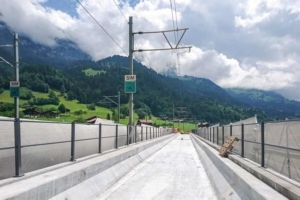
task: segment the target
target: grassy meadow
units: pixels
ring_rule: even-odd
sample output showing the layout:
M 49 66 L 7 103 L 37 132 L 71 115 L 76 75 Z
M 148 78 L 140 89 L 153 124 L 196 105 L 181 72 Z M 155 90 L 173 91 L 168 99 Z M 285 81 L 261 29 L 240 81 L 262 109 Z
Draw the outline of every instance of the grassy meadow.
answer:
M 61 122 L 71 122 L 79 118 L 85 119 L 92 116 L 97 116 L 101 118 L 106 119 L 108 112 L 112 118 L 112 113 L 110 109 L 102 107 L 96 106 L 95 110 L 87 110 L 87 104 L 82 104 L 75 100 L 70 101 L 61 96 L 59 92 L 55 91 L 56 95 L 59 97 L 60 103 L 58 104 L 64 104 L 66 108 L 70 109 L 70 113 L 62 114 L 56 118 L 51 118 L 39 117 L 35 119 L 40 120 L 45 120 Z M 187 131 L 191 130 L 195 128 L 195 124 L 187 123 L 174 123 L 174 127 L 176 127 L 182 130 Z M 10 93 L 9 90 L 5 90 L 0 96 L 0 102 L 14 103 L 14 99 L 10 97 Z M 161 120 L 154 116 L 152 116 L 151 120 L 158 125 L 164 126 L 173 127 L 173 121 L 165 121 Z M 32 92 L 36 98 L 48 98 L 48 93 Z M 59 107 L 56 105 L 46 105 L 42 106 L 37 106 L 44 109 L 48 109 L 53 108 L 57 109 Z M 125 119 L 120 119 L 120 124 L 124 124 L 124 125 L 128 124 L 129 120 L 127 116 Z M 75 115 L 74 112 L 80 110 L 85 111 L 86 114 L 79 115 Z M 26 104 L 29 101 L 25 100 L 20 100 L 20 105 Z M 134 121 L 138 121 L 138 115 L 134 112 Z M 21 107 L 20 110 L 24 110 Z M 116 111 L 118 109 L 115 107 Z

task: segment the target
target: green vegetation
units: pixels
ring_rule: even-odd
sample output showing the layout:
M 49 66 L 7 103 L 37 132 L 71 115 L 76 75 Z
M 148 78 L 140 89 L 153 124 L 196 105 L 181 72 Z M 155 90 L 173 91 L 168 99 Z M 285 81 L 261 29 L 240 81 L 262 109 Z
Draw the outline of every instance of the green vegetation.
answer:
M 98 75 L 102 73 L 106 74 L 105 73 L 105 71 L 103 70 L 94 70 L 90 68 L 89 69 L 83 70 L 82 70 L 85 74 L 87 76 L 93 76 Z
M 151 118 L 156 125 L 163 125 L 173 126 L 173 123 L 158 120 L 155 116 L 165 116 L 169 119 L 173 118 L 173 105 L 175 108 L 175 119 L 196 119 L 199 121 L 206 121 L 212 124 L 217 123 L 225 124 L 258 115 L 260 121 L 299 115 L 299 107 L 295 106 L 295 102 L 285 100 L 279 101 L 277 97 L 270 95 L 259 93 L 250 98 L 239 99 L 233 95 L 230 91 L 226 91 L 207 79 L 185 76 L 180 78 L 161 75 L 137 62 L 134 62 L 135 70 L 137 77 L 137 91 L 134 97 L 134 119 Z M 113 56 L 97 62 L 87 61 L 81 61 L 62 70 L 44 65 L 21 65 L 20 70 L 20 79 L 22 87 L 20 105 L 28 104 L 39 108 L 45 110 L 53 109 L 61 113 L 59 118 L 48 120 L 65 121 L 81 121 L 91 116 L 97 116 L 106 119 L 109 113 L 109 119 L 116 120 L 118 115 L 116 105 L 111 103 L 103 104 L 97 103 L 103 99 L 103 96 L 115 96 L 120 90 L 120 100 L 121 104 L 120 123 L 127 124 L 129 112 L 128 106 L 128 95 L 124 93 L 124 75 L 128 73 L 128 58 L 119 56 Z M 9 81 L 14 79 L 12 68 L 2 67 L 0 63 L 0 102 L 5 102 L 12 103 L 13 99 L 9 97 Z M 276 105 L 279 109 L 284 103 L 289 106 L 275 112 L 268 112 Z M 184 117 L 177 111 L 176 107 L 187 107 L 186 112 Z M 192 123 L 184 123 L 185 130 L 192 129 L 196 126 Z M 260 105 L 252 103 L 259 100 L 269 103 Z M 179 128 L 183 129 L 183 124 L 179 124 Z
M 233 97 L 241 101 L 256 107 L 257 108 L 263 110 L 268 116 L 272 116 L 273 119 L 279 119 L 292 118 L 299 117 L 300 106 L 300 102 L 295 101 L 286 99 L 282 96 L 274 92 L 270 91 L 265 91 L 254 89 L 249 89 L 234 88 L 230 89 L 227 89 L 227 92 Z

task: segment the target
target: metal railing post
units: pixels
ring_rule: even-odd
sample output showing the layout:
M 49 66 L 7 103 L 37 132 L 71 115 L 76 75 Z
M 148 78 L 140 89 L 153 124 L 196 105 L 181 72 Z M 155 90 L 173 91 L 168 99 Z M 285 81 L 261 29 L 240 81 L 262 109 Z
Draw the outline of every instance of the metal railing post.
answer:
M 232 136 L 232 125 L 230 125 L 230 136 Z
M 143 127 L 141 125 L 141 141 L 143 141 Z
M 224 124 L 222 127 L 222 147 L 224 143 Z
M 241 156 L 244 157 L 244 125 L 242 122 L 241 127 Z
M 15 118 L 14 125 L 14 130 L 15 148 L 15 177 L 19 177 L 23 176 L 22 169 L 21 149 L 21 131 L 20 122 L 20 118 Z
M 148 127 L 146 127 L 146 140 L 148 140 Z
M 219 143 L 219 127 L 217 127 L 217 146 Z
M 136 144 L 137 142 L 137 126 L 135 126 L 135 139 L 134 140 Z
M 264 124 L 266 123 L 262 122 L 261 125 L 261 166 L 264 167 L 265 167 L 265 155 L 264 151 L 265 153 L 264 144 L 264 138 L 265 140 L 264 135 Z
M 215 127 L 213 127 L 213 131 L 212 135 L 213 133 L 212 141 L 214 144 L 214 131 Z
M 101 145 L 102 139 L 102 125 L 100 122 L 99 127 L 99 136 L 98 149 L 98 153 L 102 153 L 102 143 Z
M 116 124 L 116 137 L 115 148 L 118 149 L 118 124 Z
M 70 161 L 75 161 L 75 122 L 72 122 L 71 127 L 71 157 Z
M 129 126 L 127 124 L 127 145 L 129 145 Z

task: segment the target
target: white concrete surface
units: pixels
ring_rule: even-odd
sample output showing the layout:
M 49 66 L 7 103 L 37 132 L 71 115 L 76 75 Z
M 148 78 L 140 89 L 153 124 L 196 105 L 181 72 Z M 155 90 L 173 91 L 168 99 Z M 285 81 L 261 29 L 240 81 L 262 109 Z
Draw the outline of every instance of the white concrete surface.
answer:
M 110 186 L 124 175 L 130 171 L 133 167 L 140 163 L 139 161 L 134 165 L 125 161 L 135 157 L 135 160 L 142 160 L 156 152 L 176 136 L 172 134 L 152 140 L 140 143 L 105 154 L 82 161 L 75 162 L 71 165 L 61 168 L 55 169 L 52 171 L 48 171 L 26 179 L 26 176 L 25 176 L 10 184 L 7 184 L 0 188 L 0 200 L 4 199 L 25 200 L 29 199 L 32 200 L 45 200 L 63 193 L 71 188 L 74 188 L 76 192 L 72 192 L 72 198 L 62 198 L 65 199 L 91 199 L 89 198 L 81 198 L 75 193 L 81 191 L 76 190 L 78 185 L 86 186 L 85 182 L 88 183 L 89 188 L 96 186 L 91 189 L 99 189 L 103 191 L 103 182 L 110 182 L 108 186 L 104 184 L 104 187 L 108 188 Z M 98 175 L 108 170 L 106 169 L 111 169 L 108 174 L 112 176 L 103 176 L 103 179 L 97 180 L 98 184 L 90 185 L 88 181 L 91 180 Z M 119 163 L 124 163 L 128 165 L 128 171 L 125 170 L 125 167 L 119 168 L 120 167 Z M 81 193 L 92 191 L 86 189 Z M 107 181 L 108 177 L 111 179 Z
M 176 139 L 169 143 L 158 152 L 145 161 L 140 165 L 135 168 L 128 174 L 105 192 L 101 194 L 98 199 L 122 199 L 126 200 L 133 199 L 139 200 L 154 199 L 183 199 L 187 200 L 200 199 L 217 199 L 217 198 L 204 169 L 188 135 L 179 135 Z
M 253 200 L 251 199 L 260 200 L 268 199 L 273 200 L 283 200 L 287 199 L 287 198 L 245 170 L 227 158 L 220 156 L 218 151 L 213 148 L 204 142 L 193 134 L 191 134 L 192 140 L 202 162 L 205 169 L 206 169 L 209 178 L 212 182 L 217 194 L 220 199 L 234 199 Z

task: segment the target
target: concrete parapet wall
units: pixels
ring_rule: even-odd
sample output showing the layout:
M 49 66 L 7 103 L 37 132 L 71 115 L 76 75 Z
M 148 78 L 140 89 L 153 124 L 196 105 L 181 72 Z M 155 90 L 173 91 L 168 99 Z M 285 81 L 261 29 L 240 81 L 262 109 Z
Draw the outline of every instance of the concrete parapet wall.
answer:
M 261 180 L 282 194 L 290 199 L 296 200 L 300 200 L 300 184 L 296 183 L 292 183 L 291 184 L 292 180 L 288 181 L 284 179 L 288 179 L 287 178 L 280 175 L 277 176 L 273 173 L 269 171 L 269 170 L 258 165 L 248 161 L 236 155 L 228 155 L 228 158 Z
M 278 200 L 281 199 L 288 199 L 282 195 L 272 188 L 258 179 L 248 172 L 227 158 L 221 157 L 217 151 L 208 145 L 193 134 L 191 134 L 191 138 L 201 161 L 206 170 L 208 176 L 218 195 L 220 199 L 254 199 L 258 200 L 263 199 L 274 199 Z
M 28 199 L 32 200 L 37 199 L 41 200 L 53 198 L 56 199 L 69 199 L 74 197 L 74 188 L 77 192 L 79 188 L 84 187 L 81 193 L 77 193 L 75 197 L 77 199 L 83 199 L 85 198 L 90 199 L 91 195 L 95 193 L 96 195 L 105 190 L 117 181 L 134 167 L 160 149 L 176 137 L 176 135 L 168 135 L 153 140 L 144 142 L 124 148 L 99 156 L 86 160 L 61 168 L 51 171 L 45 169 L 45 172 L 29 178 L 25 179 L 20 178 L 20 181 L 5 185 L 0 188 L 0 199 L 20 199 L 24 200 Z M 90 183 L 95 183 L 92 189 L 88 187 Z M 70 195 L 73 195 L 69 198 Z

